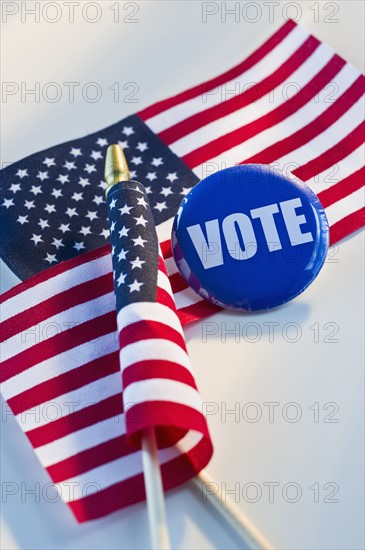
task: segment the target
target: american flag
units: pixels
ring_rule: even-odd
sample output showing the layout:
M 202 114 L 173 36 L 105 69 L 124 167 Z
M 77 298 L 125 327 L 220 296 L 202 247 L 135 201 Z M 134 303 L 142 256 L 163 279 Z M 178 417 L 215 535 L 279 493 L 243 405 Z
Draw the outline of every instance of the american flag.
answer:
M 108 204 L 112 249 L 113 276 L 116 300 L 117 324 L 119 336 L 120 362 L 127 434 L 137 445 L 144 430 L 158 426 L 157 434 L 163 444 L 173 444 L 181 434 L 187 439 L 187 432 L 192 432 L 189 437 L 209 449 L 210 444 L 206 422 L 202 412 L 202 403 L 196 388 L 191 366 L 187 353 L 183 331 L 177 314 L 172 292 L 158 240 L 153 217 L 145 189 L 139 182 L 131 181 L 114 185 L 108 192 Z M 164 426 L 173 427 L 165 431 Z
M 103 159 L 107 144 L 122 142 L 133 176 L 146 186 L 179 318 L 183 325 L 217 311 L 187 287 L 179 274 L 171 256 L 170 235 L 172 219 L 184 194 L 202 177 L 214 170 L 245 162 L 269 163 L 294 173 L 316 192 L 326 210 L 332 245 L 364 225 L 363 191 L 364 161 L 364 76 L 330 49 L 293 22 L 289 21 L 238 66 L 211 80 L 157 104 L 101 132 L 39 153 L 3 170 L 1 188 L 3 209 L 2 256 L 15 273 L 27 280 L 4 295 L 2 328 L 5 354 L 1 374 L 3 382 L 2 392 L 33 445 L 38 456 L 78 519 L 82 521 L 98 517 L 144 498 L 139 452 L 127 445 L 122 403 L 110 247 L 108 243 L 108 228 L 102 181 Z M 174 486 L 193 475 L 209 460 L 211 449 L 201 426 L 189 425 L 196 439 L 180 439 L 178 444 L 160 450 L 165 488 Z

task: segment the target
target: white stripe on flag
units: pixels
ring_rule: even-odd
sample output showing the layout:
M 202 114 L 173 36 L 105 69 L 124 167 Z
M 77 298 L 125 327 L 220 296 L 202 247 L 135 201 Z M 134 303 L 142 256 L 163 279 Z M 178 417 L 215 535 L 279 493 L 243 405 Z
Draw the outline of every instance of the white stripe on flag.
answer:
M 271 144 L 274 144 L 288 137 L 308 124 L 313 121 L 324 111 L 332 105 L 324 102 L 325 97 L 328 96 L 328 90 L 324 89 L 319 94 L 319 98 L 318 102 L 311 101 L 299 109 L 292 115 L 272 127 L 268 128 L 246 141 L 210 159 L 209 162 L 213 162 L 221 166 L 230 166 L 242 162 L 251 157 L 258 154 Z M 358 77 L 358 73 L 350 66 L 346 65 L 336 77 L 336 84 L 338 85 L 339 95 L 349 88 Z M 317 157 L 320 152 L 315 149 L 310 148 L 309 158 L 302 159 L 299 153 L 299 149 L 291 151 L 287 156 L 283 156 L 278 162 L 283 165 L 287 162 L 294 161 L 300 165 L 313 158 Z M 198 177 L 203 172 L 204 163 L 193 170 Z M 352 122 L 352 127 L 359 123 L 359 115 L 357 111 L 355 120 L 350 114 Z M 328 130 L 323 133 L 330 135 L 331 141 L 335 141 L 331 130 Z M 348 134 L 348 130 L 344 128 L 340 135 L 344 137 Z M 339 140 L 337 135 L 335 143 Z
M 123 347 L 120 352 L 120 364 L 122 372 L 128 367 L 134 364 L 143 361 L 152 360 L 171 361 L 185 367 L 190 373 L 192 369 L 188 355 L 180 346 L 169 340 L 154 338 L 156 339 L 138 341 Z
M 277 85 L 272 92 L 269 93 L 268 87 L 260 89 L 260 93 L 267 93 L 262 98 L 235 111 L 224 117 L 218 119 L 181 138 L 170 145 L 170 147 L 177 155 L 182 156 L 187 154 L 202 146 L 239 128 L 244 124 L 244 126 L 267 114 L 286 102 L 293 88 L 297 90 L 303 88 L 323 68 L 333 55 L 333 52 L 324 45 L 320 45 L 308 59 L 282 83 Z
M 348 135 L 358 126 L 362 116 L 364 101 L 364 96 L 362 96 L 340 117 L 323 132 L 319 134 L 301 147 L 277 160 L 278 165 L 282 167 L 286 164 L 294 160 L 300 166 L 305 164 L 320 155 L 324 153 Z
M 39 447 L 34 450 L 45 468 L 49 467 L 73 456 L 79 453 L 118 437 L 126 433 L 125 417 L 124 413 L 117 416 L 98 422 Z
M 204 96 L 200 95 L 177 105 L 147 120 L 147 124 L 154 132 L 159 133 L 173 125 L 182 121 L 187 118 L 223 102 L 228 90 L 242 89 L 248 83 L 253 82 L 257 83 L 268 77 L 284 63 L 308 38 L 309 34 L 300 27 L 296 26 L 285 39 L 281 42 L 261 60 L 252 67 L 236 78 L 209 92 Z
M 61 494 L 64 501 L 69 502 L 77 500 L 106 488 L 135 476 L 143 472 L 142 466 L 141 453 L 137 451 L 121 458 L 112 461 L 74 477 L 57 484 L 57 487 Z M 177 445 L 162 450 L 158 452 L 160 464 L 164 464 L 183 454 L 185 454 L 192 450 L 202 439 L 203 435 L 191 430 L 179 441 Z M 75 491 L 70 492 L 70 483 Z
M 174 294 L 175 302 L 177 309 L 179 309 L 187 307 L 203 300 L 203 298 L 196 293 L 189 287 L 185 289 Z
M 333 204 L 326 209 L 326 213 L 330 227 L 353 212 L 357 211 L 365 206 L 365 197 L 364 188 L 357 189 L 358 190 Z
M 84 344 L 77 346 L 43 361 L 8 379 L 1 384 L 1 390 L 4 397 L 8 400 L 35 386 L 52 379 L 65 373 L 76 369 L 85 364 L 117 351 L 119 348 L 117 332 L 113 332 L 86 342 Z
M 161 378 L 155 378 L 138 381 L 130 384 L 125 388 L 123 397 L 124 402 L 133 404 L 129 410 L 133 409 L 133 407 L 145 402 L 152 401 L 167 401 L 187 406 L 192 408 L 202 413 L 202 401 L 196 389 L 186 384 L 176 380 Z
M 182 328 L 177 316 L 170 308 L 160 303 L 144 302 L 135 302 L 127 305 L 119 311 L 117 319 L 118 328 L 121 332 L 124 327 L 143 320 L 153 321 L 163 323 L 168 327 L 171 327 L 183 336 Z
M 170 276 L 178 272 L 178 269 L 175 261 L 173 257 L 170 257 L 165 259 L 165 264 L 168 275 Z
M 140 450 L 101 465 L 57 484 L 56 487 L 64 502 L 72 502 L 83 498 L 89 495 L 94 494 L 115 484 L 124 481 L 137 475 L 143 473 Z M 70 492 L 70 486 L 74 489 Z
M 317 194 L 331 187 L 354 173 L 363 167 L 365 163 L 365 150 L 363 144 L 347 156 L 329 168 L 314 176 L 305 182 L 313 191 Z
M 111 255 L 106 255 L 70 269 L 19 293 L 6 301 L 2 308 L 1 318 L 2 322 L 25 310 L 35 306 L 48 299 L 54 297 L 55 287 L 58 293 L 67 290 L 76 286 L 82 282 L 91 281 L 112 271 Z
M 170 282 L 168 276 L 160 270 L 158 272 L 157 283 L 158 287 L 159 287 L 164 290 L 171 296 L 173 296 L 173 295 Z
M 18 422 L 26 432 L 45 425 L 83 409 L 89 405 L 94 405 L 112 396 L 122 393 L 120 372 L 116 372 L 74 390 L 61 395 L 32 408 L 30 414 L 25 411 L 15 416 Z
M 170 240 L 171 236 L 172 225 L 173 221 L 173 217 L 169 219 L 156 226 L 156 229 L 159 242 L 162 243 L 166 241 Z
M 77 305 L 68 309 L 66 315 L 63 311 L 11 337 L 2 343 L 2 362 L 10 359 L 14 354 L 14 348 L 19 353 L 23 352 L 36 344 L 46 340 L 51 337 L 71 329 L 76 326 L 96 318 L 110 312 L 115 311 L 115 297 L 114 292 L 110 292 L 92 300 Z

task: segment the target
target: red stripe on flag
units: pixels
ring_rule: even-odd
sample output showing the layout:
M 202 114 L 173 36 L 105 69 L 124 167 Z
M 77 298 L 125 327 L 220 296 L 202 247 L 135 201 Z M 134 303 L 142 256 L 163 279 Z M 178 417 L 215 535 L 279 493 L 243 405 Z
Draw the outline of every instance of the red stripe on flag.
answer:
M 119 337 L 119 343 L 121 349 L 129 345 L 134 343 L 151 339 L 161 339 L 170 341 L 176 344 L 185 351 L 186 351 L 185 341 L 181 334 L 174 329 L 161 322 L 154 321 L 146 319 L 141 321 L 126 325 L 120 332 Z
M 181 291 L 188 287 L 187 283 L 186 282 L 180 274 L 179 272 L 174 274 L 169 277 L 172 289 L 174 293 Z
M 80 304 L 99 297 L 113 291 L 113 282 L 112 273 L 107 274 L 96 278 L 66 290 L 42 302 L 42 306 L 36 305 L 28 309 L 24 312 L 19 313 L 8 319 L 1 324 L 1 332 L 0 343 L 5 340 L 40 323 L 48 318 Z M 82 295 L 82 300 L 79 299 Z
M 20 373 L 41 362 L 80 345 L 107 334 L 115 332 L 117 329 L 115 311 L 94 318 L 89 321 L 80 324 L 34 345 L 3 362 L 0 374 L 0 381 L 3 382 Z
M 105 489 L 100 490 L 92 494 L 86 494 L 82 498 L 68 503 L 69 507 L 79 523 L 101 518 L 121 508 L 135 504 L 146 499 L 145 495 L 144 478 L 142 473 L 118 483 L 115 483 Z
M 9 299 L 18 295 L 19 293 L 32 288 L 52 278 L 63 273 L 67 273 L 75 267 L 92 262 L 104 256 L 112 254 L 110 245 L 106 245 L 99 248 L 82 254 L 68 260 L 66 260 L 41 272 L 11 288 L 10 290 L 0 296 L 0 305 Z
M 175 302 L 171 295 L 166 291 L 158 286 L 157 290 L 156 301 L 161 304 L 164 305 L 174 311 L 176 311 L 176 307 Z
M 56 484 L 79 475 L 87 471 L 127 455 L 131 454 L 136 451 L 131 448 L 126 435 L 122 435 L 86 450 L 48 467 L 47 470 L 52 479 Z
M 69 502 L 70 508 L 79 522 L 83 522 L 102 517 L 107 515 L 119 509 L 136 503 L 145 499 L 145 491 L 143 474 L 139 474 L 126 480 L 114 484 L 91 495 L 86 495 L 81 499 Z M 166 463 L 161 464 L 161 468 L 163 479 L 164 491 L 168 490 L 176 486 L 176 478 L 178 473 L 179 483 L 183 483 L 196 475 L 195 465 L 199 464 L 202 469 L 206 466 L 211 457 L 212 451 L 210 440 L 203 439 L 189 451 Z
M 294 113 L 313 98 L 323 87 L 327 85 L 342 68 L 345 64 L 345 61 L 335 54 L 332 58 L 320 72 L 294 96 L 283 103 L 272 111 L 241 127 L 214 140 L 182 157 L 185 163 L 192 169 L 222 153 L 223 152 L 243 143 L 263 131 L 279 123 Z
M 273 162 L 277 159 L 299 148 L 314 138 L 328 128 L 342 116 L 363 94 L 363 81 L 360 76 L 334 103 L 310 123 L 288 137 L 283 139 L 268 147 L 259 153 L 244 160 L 243 163 L 250 163 L 269 164 Z
M 144 430 L 158 426 L 169 427 L 180 432 L 183 430 L 195 430 L 207 437 L 209 436 L 205 419 L 201 411 L 197 411 L 189 406 L 171 401 L 163 401 L 156 400 L 152 401 L 145 401 L 129 407 L 126 411 L 126 424 L 129 440 L 134 448 L 140 448 L 140 440 Z M 165 446 L 167 440 L 168 434 L 164 433 L 162 437 Z M 172 444 L 176 436 L 172 430 Z M 159 433 L 157 432 L 158 445 L 160 445 Z
M 330 229 L 330 246 L 341 240 L 347 236 L 351 233 L 357 230 L 362 228 L 365 224 L 365 208 L 361 208 L 347 216 L 338 222 L 332 225 Z
M 123 371 L 123 386 L 126 387 L 130 384 L 146 379 L 161 378 L 179 381 L 192 387 L 197 388 L 193 377 L 189 371 L 184 367 L 171 361 L 163 360 L 146 360 L 134 364 L 132 368 L 128 367 Z
M 164 259 L 160 254 L 158 257 L 158 269 L 164 273 L 165 274 L 167 274 Z M 169 243 L 171 242 L 169 241 L 168 241 Z
M 204 319 L 222 310 L 222 308 L 202 299 L 202 300 L 198 302 L 188 306 L 181 308 L 177 311 L 178 316 L 183 327 L 195 321 Z
M 39 384 L 36 384 L 29 389 L 7 400 L 9 405 L 15 415 L 49 401 L 64 394 L 84 386 L 92 382 L 115 372 L 118 372 L 120 368 L 119 363 L 119 353 L 117 351 L 105 355 L 97 359 Z
M 359 189 L 364 185 L 365 175 L 365 167 L 362 168 L 350 175 L 331 187 L 317 194 L 318 197 L 323 207 L 326 208 L 349 195 Z
M 166 259 L 172 257 L 171 243 L 170 239 L 159 244 L 162 252 L 163 257 Z
M 365 126 L 364 122 L 362 122 L 348 135 L 338 143 L 317 157 L 313 159 L 304 165 L 294 170 L 292 173 L 304 182 L 334 165 L 347 156 L 360 146 L 364 142 L 365 138 L 364 134 Z
M 316 49 L 320 43 L 315 37 L 310 36 L 298 50 L 275 71 L 270 75 L 254 86 L 240 94 L 183 120 L 158 134 L 159 138 L 168 145 L 206 125 L 218 119 L 228 115 L 240 109 L 245 106 L 255 102 L 261 97 L 277 87 L 281 83 L 287 79 Z
M 36 448 L 56 440 L 101 421 L 118 415 L 123 412 L 123 404 L 121 394 L 114 395 L 97 403 L 91 404 L 76 412 L 70 414 L 28 431 L 26 433 L 32 445 Z
M 241 63 L 223 74 L 204 83 L 198 85 L 172 97 L 157 103 L 137 113 L 144 121 L 157 115 L 170 108 L 208 92 L 222 85 L 231 80 L 236 78 L 256 64 L 278 45 L 296 26 L 295 21 L 289 20 L 268 40 L 252 54 Z

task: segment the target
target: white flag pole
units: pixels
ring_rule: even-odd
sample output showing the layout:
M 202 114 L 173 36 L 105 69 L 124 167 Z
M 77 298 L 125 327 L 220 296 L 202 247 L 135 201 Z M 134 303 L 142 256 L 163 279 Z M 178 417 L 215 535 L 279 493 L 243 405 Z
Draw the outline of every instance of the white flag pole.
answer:
M 241 511 L 232 500 L 228 498 L 217 482 L 216 483 L 204 469 L 198 475 L 189 482 L 202 499 L 203 495 L 220 516 L 233 530 L 244 543 L 249 548 L 253 550 L 274 550 L 274 548 L 252 523 Z M 211 490 L 202 490 L 204 486 L 207 489 L 211 486 Z
M 170 550 L 170 542 L 166 516 L 165 501 L 162 480 L 156 441 L 155 431 L 151 429 L 143 436 L 141 444 L 145 486 L 152 548 L 154 550 Z

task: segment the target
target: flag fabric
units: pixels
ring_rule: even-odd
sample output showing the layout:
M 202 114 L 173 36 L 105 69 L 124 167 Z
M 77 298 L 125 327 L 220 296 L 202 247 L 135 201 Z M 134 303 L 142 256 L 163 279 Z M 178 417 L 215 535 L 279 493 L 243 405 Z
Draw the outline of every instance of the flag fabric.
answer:
M 324 206 L 329 223 L 331 243 L 336 243 L 364 225 L 363 191 L 364 161 L 364 76 L 330 49 L 290 20 L 239 65 L 218 77 L 150 107 L 101 132 L 43 151 L 4 169 L 1 174 L 3 220 L 1 254 L 12 270 L 25 281 L 2 296 L 2 333 L 4 354 L 1 370 L 3 394 L 34 447 L 39 458 L 80 522 L 98 517 L 144 498 L 139 452 L 127 445 L 118 357 L 118 342 L 110 249 L 108 242 L 108 228 L 102 178 L 105 151 L 108 144 L 121 142 L 134 177 L 145 184 L 180 321 L 183 325 L 219 310 L 190 290 L 178 273 L 171 254 L 170 233 L 173 217 L 183 196 L 200 179 L 213 171 L 239 163 L 268 163 L 294 173 L 314 190 Z M 176 435 L 176 445 L 159 449 L 166 489 L 193 475 L 210 457 L 209 439 L 201 426 L 191 424 L 186 436 Z M 191 430 L 197 439 L 189 439 Z
M 155 302 L 141 301 L 134 297 L 143 279 L 136 277 L 126 289 L 134 298 L 118 312 L 118 329 L 110 250 L 105 247 L 102 256 L 98 250 L 60 264 L 24 282 L 21 291 L 16 287 L 5 295 L 1 310 L 2 362 L 0 376 L 2 393 L 60 494 L 79 522 L 95 519 L 145 499 L 142 464 L 139 443 L 142 430 L 152 427 L 156 429 L 163 482 L 166 490 L 187 481 L 205 467 L 212 454 L 212 447 L 185 345 L 183 332 L 177 316 L 173 296 L 162 258 L 157 254 L 156 281 L 149 280 L 150 293 L 155 282 Z M 133 260 L 132 273 L 143 260 L 141 255 Z
M 179 450 L 180 439 L 198 444 L 207 451 L 196 456 L 195 465 L 198 471 L 205 465 L 212 450 L 205 417 L 202 412 L 202 402 L 197 390 L 189 358 L 187 353 L 183 331 L 177 315 L 171 288 L 160 249 L 154 220 L 145 189 L 138 181 L 128 181 L 113 185 L 108 192 L 107 200 L 108 206 L 115 296 L 122 377 L 123 399 L 127 434 L 131 442 L 139 448 L 145 430 L 156 429 L 158 447 L 175 444 Z M 181 474 L 177 470 L 176 479 Z

